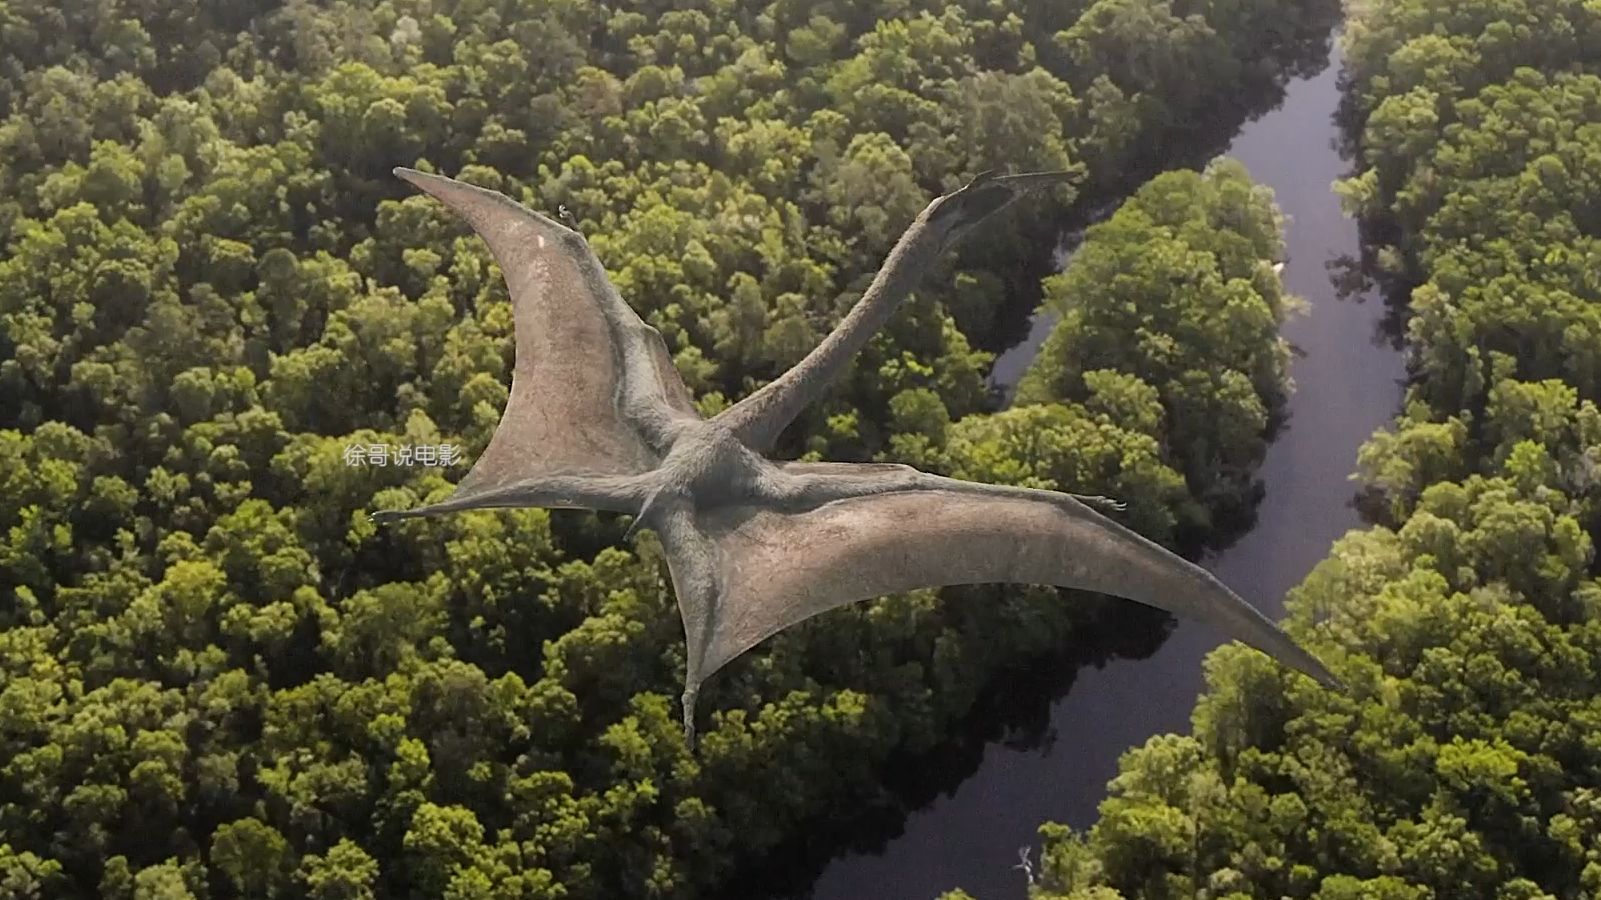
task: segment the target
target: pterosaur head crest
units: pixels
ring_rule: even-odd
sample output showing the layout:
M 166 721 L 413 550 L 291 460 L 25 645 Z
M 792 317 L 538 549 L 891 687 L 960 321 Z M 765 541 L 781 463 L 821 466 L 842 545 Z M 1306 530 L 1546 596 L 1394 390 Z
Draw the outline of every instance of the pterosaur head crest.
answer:
M 997 176 L 992 169 L 978 174 L 968 185 L 939 199 L 934 205 L 928 220 L 929 225 L 942 231 L 944 244 L 949 246 L 971 228 L 1029 192 L 1069 183 L 1077 177 L 1075 172 L 1065 171 L 1025 173 Z

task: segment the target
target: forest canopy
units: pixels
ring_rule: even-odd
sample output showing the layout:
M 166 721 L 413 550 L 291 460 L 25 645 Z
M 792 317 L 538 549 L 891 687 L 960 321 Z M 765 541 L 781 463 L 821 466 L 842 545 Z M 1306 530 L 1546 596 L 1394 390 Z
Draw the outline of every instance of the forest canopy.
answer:
M 1077 185 L 1010 218 L 933 275 L 832 394 L 788 435 L 786 454 L 918 462 L 956 475 L 1119 496 L 1132 525 L 1160 540 L 1205 537 L 1215 511 L 1237 502 L 1284 384 L 1276 324 L 1289 306 L 1267 264 L 1280 253 L 1272 201 L 1230 166 L 1160 178 L 1088 241 L 1083 265 L 1045 287 L 1055 304 L 1099 266 L 1124 266 L 1136 282 L 1182 273 L 1183 291 L 1142 293 L 1130 319 L 1103 293 L 1032 373 L 1026 406 L 995 412 L 986 379 L 1005 310 L 1034 297 L 1058 226 L 1089 202 L 1116 198 L 1237 121 L 1325 51 L 1334 3 L 1132 0 L 1062 3 L 687 2 L 605 5 L 572 0 L 104 3 L 9 0 L 0 7 L 0 731 L 0 891 L 13 897 L 701 897 L 811 824 L 897 803 L 878 776 L 890 754 L 918 754 L 950 736 L 1006 660 L 1050 653 L 1096 609 L 1039 590 L 921 592 L 860 605 L 804 625 L 717 676 L 701 699 L 716 714 L 692 757 L 671 718 L 683 642 L 657 547 L 623 542 L 620 523 L 583 513 L 484 512 L 376 530 L 366 513 L 441 496 L 458 473 L 438 467 L 349 466 L 350 444 L 484 446 L 505 402 L 512 329 L 504 286 L 481 241 L 387 174 L 398 163 L 442 171 L 576 217 L 622 293 L 663 335 L 704 412 L 719 410 L 799 359 L 856 298 L 901 228 L 929 198 L 988 168 L 1074 170 Z M 1185 327 L 1226 301 L 1247 320 L 1225 337 Z M 1174 369 L 1137 349 L 1134 330 L 1160 330 L 1181 350 Z M 1220 203 L 1249 212 L 1236 230 L 1214 228 Z
M 1598 411 L 1601 279 L 1601 5 L 1561 0 L 1482 2 L 1376 0 L 1359 6 L 1345 28 L 1349 115 L 1358 172 L 1337 187 L 1375 240 L 1370 269 L 1401 304 L 1411 378 L 1402 415 L 1362 447 L 1358 474 L 1373 527 L 1348 533 L 1288 599 L 1289 631 L 1325 659 L 1353 688 L 1349 696 L 1308 689 L 1238 647 L 1219 648 L 1207 661 L 1209 690 L 1193 713 L 1193 735 L 1161 735 L 1127 755 L 1087 835 L 1047 824 L 1044 863 L 1031 900 L 1207 897 L 1414 900 L 1463 897 L 1563 900 L 1601 896 L 1601 592 L 1594 542 L 1601 520 L 1601 415 Z

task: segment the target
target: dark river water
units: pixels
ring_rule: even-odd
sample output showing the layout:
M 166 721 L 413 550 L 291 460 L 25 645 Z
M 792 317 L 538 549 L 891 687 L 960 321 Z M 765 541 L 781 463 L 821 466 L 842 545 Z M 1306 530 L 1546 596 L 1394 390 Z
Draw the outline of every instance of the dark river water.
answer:
M 1299 351 L 1291 367 L 1297 387 L 1289 402 L 1289 421 L 1268 451 L 1261 474 L 1266 490 L 1254 528 L 1205 566 L 1275 619 L 1282 615 L 1283 596 L 1326 556 L 1333 540 L 1359 524 L 1349 480 L 1360 444 L 1396 414 L 1404 369 L 1399 355 L 1378 333 L 1384 305 L 1378 296 L 1341 299 L 1325 264 L 1360 253 L 1357 224 L 1343 216 L 1330 185 L 1350 168 L 1335 149 L 1339 59 L 1337 49 L 1331 65 L 1316 77 L 1291 82 L 1282 106 L 1243 128 L 1226 153 L 1244 163 L 1255 180 L 1271 187 L 1289 220 L 1284 275 L 1289 290 L 1310 302 L 1310 313 L 1288 321 L 1283 331 Z M 978 772 L 906 819 L 903 833 L 876 855 L 849 854 L 831 861 L 813 888 L 813 900 L 928 900 L 959 886 L 980 900 L 1018 900 L 1026 895 L 1025 876 L 1016 868 L 1019 847 L 1038 844 L 1037 825 L 1056 820 L 1082 830 L 1092 824 L 1121 754 L 1158 733 L 1190 731 L 1189 717 L 1202 684 L 1201 658 L 1222 641 L 1209 627 L 1182 621 L 1154 655 L 1082 670 L 1050 713 L 1051 739 L 1038 748 L 1020 751 L 1000 742 L 986 745 Z M 1015 381 L 1050 328 L 1038 320 L 1027 340 L 996 361 L 996 379 Z

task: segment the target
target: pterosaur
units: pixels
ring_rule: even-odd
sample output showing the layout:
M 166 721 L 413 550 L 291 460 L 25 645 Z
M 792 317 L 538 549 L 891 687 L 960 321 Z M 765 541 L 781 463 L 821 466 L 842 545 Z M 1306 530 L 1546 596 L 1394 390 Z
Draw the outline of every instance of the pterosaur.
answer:
M 986 174 L 930 203 L 910 224 L 859 301 L 813 351 L 781 376 L 708 420 L 698 413 L 659 333 L 625 304 L 581 234 L 496 192 L 409 168 L 394 172 L 462 216 L 487 243 L 503 272 L 513 305 L 515 360 L 508 404 L 488 446 L 447 500 L 415 509 L 375 513 L 380 521 L 494 507 L 582 508 L 631 514 L 661 539 L 686 633 L 687 669 L 682 699 L 685 739 L 694 745 L 696 694 L 705 680 L 735 657 L 790 625 L 851 602 L 924 587 L 1003 582 L 1064 586 L 1115 595 L 1202 620 L 1331 687 L 1339 684 L 1320 663 L 1214 576 L 1091 508 L 1104 498 L 955 480 L 899 464 L 771 461 L 765 458 L 784 428 L 819 395 L 886 320 L 940 255 L 981 222 L 1030 191 L 1066 180 L 1064 173 Z

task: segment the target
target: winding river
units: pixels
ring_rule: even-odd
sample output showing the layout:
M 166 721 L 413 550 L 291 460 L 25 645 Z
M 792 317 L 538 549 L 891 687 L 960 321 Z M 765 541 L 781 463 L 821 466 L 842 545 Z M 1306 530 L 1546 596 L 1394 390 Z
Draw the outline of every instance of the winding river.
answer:
M 1284 278 L 1290 291 L 1310 301 L 1310 312 L 1287 323 L 1283 331 L 1299 351 L 1291 366 L 1297 388 L 1289 401 L 1289 422 L 1270 447 L 1260 474 L 1267 489 L 1253 528 L 1224 552 L 1203 564 L 1272 617 L 1282 616 L 1282 597 L 1328 553 L 1332 541 L 1359 523 L 1349 479 L 1359 445 L 1397 412 L 1403 368 L 1400 356 L 1379 333 L 1384 307 L 1378 296 L 1341 299 L 1325 264 L 1359 253 L 1358 226 L 1343 216 L 1329 185 L 1349 170 L 1336 149 L 1339 58 L 1337 49 L 1330 66 L 1315 77 L 1293 81 L 1282 106 L 1243 127 L 1226 152 L 1246 165 L 1254 179 L 1271 187 L 1289 220 Z M 1037 825 L 1056 820 L 1082 830 L 1092 824 L 1121 754 L 1158 733 L 1189 731 L 1189 717 L 1202 684 L 1202 657 L 1222 640 L 1206 626 L 1181 621 L 1152 656 L 1142 659 L 1120 659 L 1078 672 L 1070 691 L 1050 709 L 1050 738 L 1028 750 L 990 742 L 975 774 L 906 819 L 904 831 L 876 855 L 848 854 L 832 861 L 812 888 L 812 900 L 930 900 L 959 886 L 980 900 L 1018 900 L 1026 895 L 1025 875 L 1017 869 L 1019 847 L 1038 844 Z M 1050 328 L 1038 318 L 1027 339 L 997 360 L 994 377 L 1001 383 L 1015 382 Z

